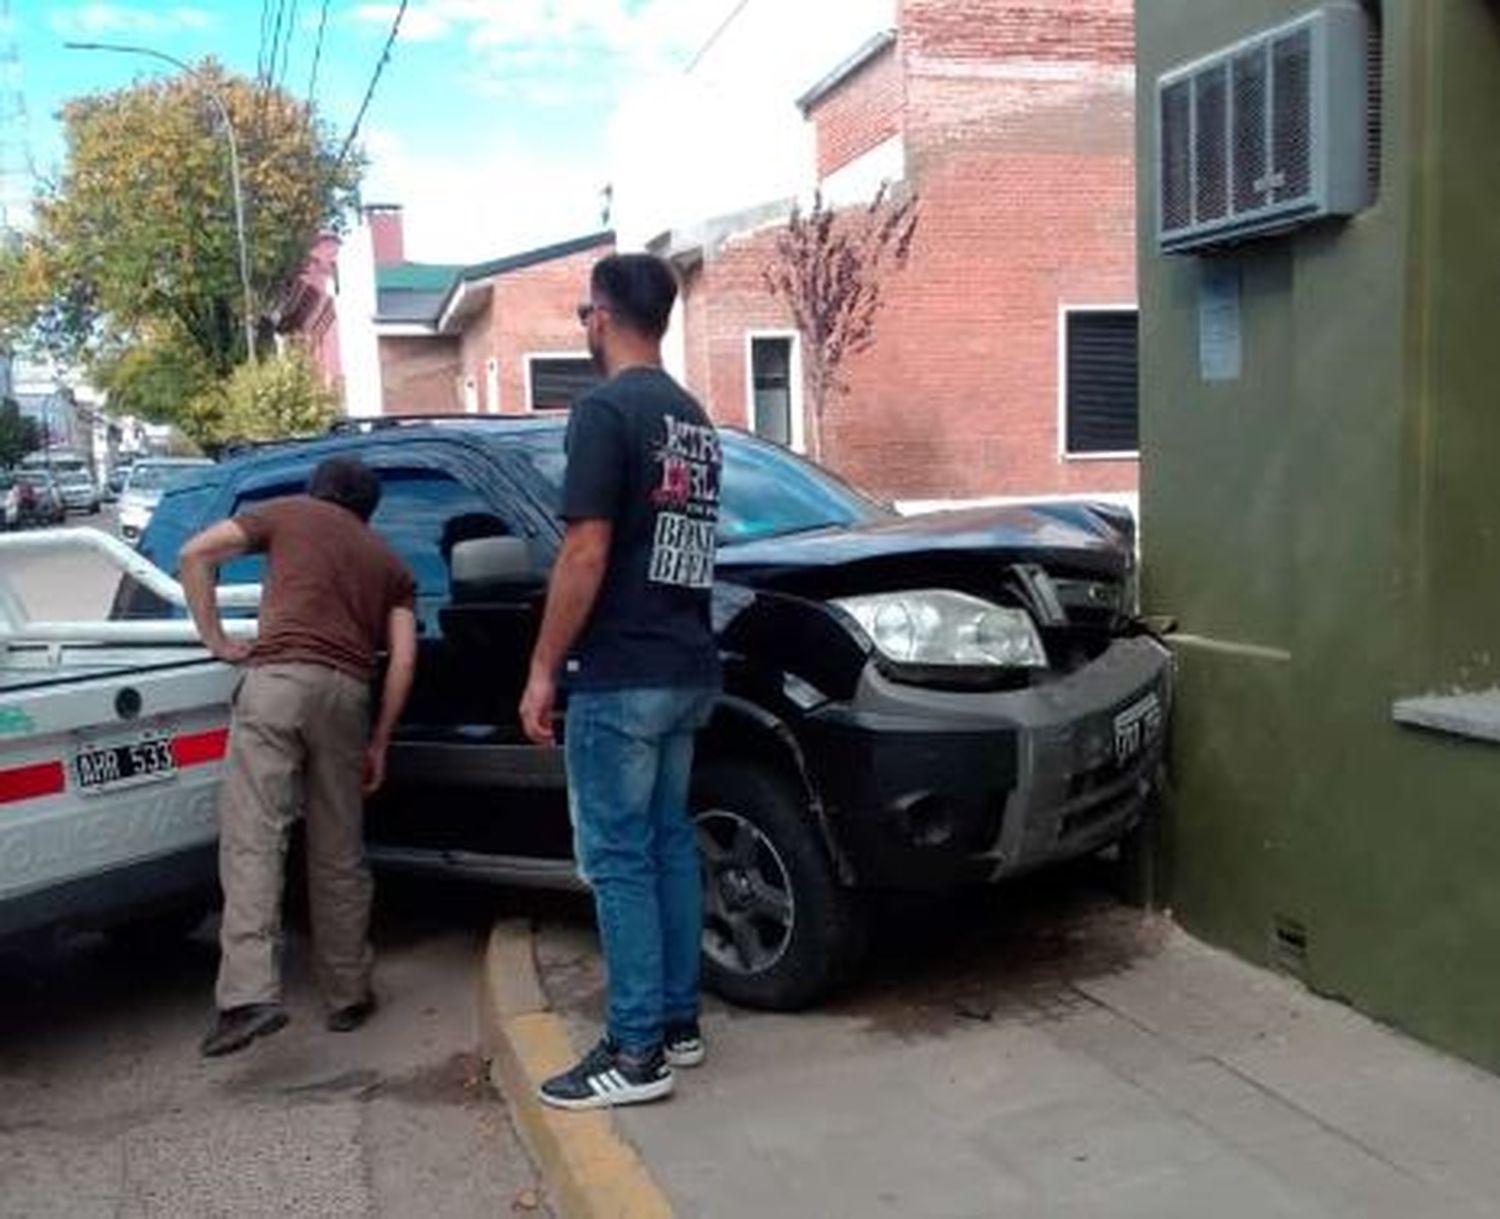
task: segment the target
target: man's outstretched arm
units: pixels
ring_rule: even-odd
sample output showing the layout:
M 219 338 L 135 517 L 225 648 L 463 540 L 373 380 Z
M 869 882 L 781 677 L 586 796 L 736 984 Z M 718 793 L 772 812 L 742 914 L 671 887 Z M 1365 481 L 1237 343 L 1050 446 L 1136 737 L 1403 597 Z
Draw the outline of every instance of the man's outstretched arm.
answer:
M 224 631 L 216 597 L 217 571 L 223 563 L 249 552 L 251 543 L 244 530 L 235 521 L 227 520 L 212 525 L 193 537 L 183 546 L 179 557 L 181 580 L 190 611 L 203 643 L 214 656 L 229 663 L 240 663 L 250 656 L 251 644 L 228 638 Z

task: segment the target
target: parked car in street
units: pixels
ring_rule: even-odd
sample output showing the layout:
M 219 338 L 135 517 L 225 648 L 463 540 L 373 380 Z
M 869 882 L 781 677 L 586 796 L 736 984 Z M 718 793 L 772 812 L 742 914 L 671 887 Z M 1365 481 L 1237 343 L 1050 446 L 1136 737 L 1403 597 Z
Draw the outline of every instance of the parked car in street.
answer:
M 21 469 L 15 474 L 18 491 L 18 513 L 20 527 L 61 525 L 66 519 L 66 508 L 61 491 L 55 478 L 47 470 L 35 469 Z
M 21 522 L 21 493 L 15 474 L 9 471 L 0 470 L 0 530 L 10 530 L 19 529 Z
M 102 503 L 100 490 L 90 472 L 75 469 L 63 472 L 55 477 L 66 511 L 84 513 L 92 515 L 99 513 Z
M 789 1009 L 815 1000 L 848 973 L 868 936 L 863 897 L 873 890 L 942 889 L 998 881 L 1116 844 L 1142 822 L 1159 779 L 1171 692 L 1170 654 L 1134 620 L 1134 522 L 1121 510 L 1072 502 L 904 517 L 783 448 L 726 430 L 713 621 L 725 662 L 726 690 L 699 746 L 692 802 L 705 864 L 705 982 L 744 1005 Z M 417 577 L 421 652 L 415 689 L 390 756 L 389 784 L 368 811 L 371 858 L 388 866 L 539 886 L 576 886 L 561 751 L 525 741 L 516 711 L 562 526 L 559 517 L 565 420 L 495 418 L 350 425 L 323 440 L 262 447 L 193 474 L 166 495 L 140 543 L 141 556 L 172 572 L 183 541 L 207 524 L 302 489 L 318 460 L 355 453 L 380 474 L 385 492 L 374 521 Z M 178 613 L 127 578 L 113 608 L 122 619 Z M 224 583 L 258 582 L 264 561 L 252 555 L 224 567 Z
M 187 473 L 212 463 L 207 458 L 143 458 L 133 464 L 120 496 L 118 514 L 121 537 L 134 545 L 141 538 L 163 493 Z
M 121 458 L 112 466 L 106 479 L 103 490 L 105 502 L 113 502 L 117 501 L 128 478 L 134 458 Z

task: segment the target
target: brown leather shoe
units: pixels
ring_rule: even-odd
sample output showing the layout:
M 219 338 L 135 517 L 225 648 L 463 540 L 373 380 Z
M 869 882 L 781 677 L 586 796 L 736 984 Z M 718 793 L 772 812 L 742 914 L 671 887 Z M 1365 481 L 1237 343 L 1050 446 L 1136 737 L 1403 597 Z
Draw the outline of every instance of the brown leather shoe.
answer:
M 243 1005 L 220 1011 L 213 1026 L 200 1044 L 201 1054 L 206 1057 L 224 1056 L 245 1048 L 255 1039 L 272 1034 L 285 1027 L 290 1018 L 280 1004 L 264 1003 Z
M 377 1002 L 373 994 L 359 1002 L 333 1011 L 327 1016 L 326 1025 L 329 1031 L 341 1033 L 353 1031 L 363 1025 L 376 1012 Z

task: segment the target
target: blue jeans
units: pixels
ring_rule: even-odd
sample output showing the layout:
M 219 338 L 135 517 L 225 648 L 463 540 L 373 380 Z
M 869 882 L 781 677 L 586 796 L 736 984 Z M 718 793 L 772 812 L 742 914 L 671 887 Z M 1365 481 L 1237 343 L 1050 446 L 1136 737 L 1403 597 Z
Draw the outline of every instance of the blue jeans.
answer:
M 699 1006 L 699 957 L 703 918 L 700 860 L 688 805 L 695 732 L 708 722 L 716 692 L 699 688 L 640 688 L 615 691 L 574 693 L 567 708 L 565 742 L 570 804 L 579 871 L 594 893 L 607 972 L 609 1033 L 622 1048 L 632 1052 L 650 1051 L 662 1043 L 664 1023 L 697 1018 Z

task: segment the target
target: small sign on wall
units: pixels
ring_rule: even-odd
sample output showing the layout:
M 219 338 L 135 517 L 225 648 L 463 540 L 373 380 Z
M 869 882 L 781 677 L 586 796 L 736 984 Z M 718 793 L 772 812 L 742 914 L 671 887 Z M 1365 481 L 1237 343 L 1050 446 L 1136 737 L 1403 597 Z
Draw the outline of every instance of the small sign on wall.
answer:
M 1237 262 L 1215 259 L 1200 260 L 1200 274 L 1198 312 L 1200 375 L 1204 382 L 1226 382 L 1240 379 L 1242 364 L 1241 277 Z

